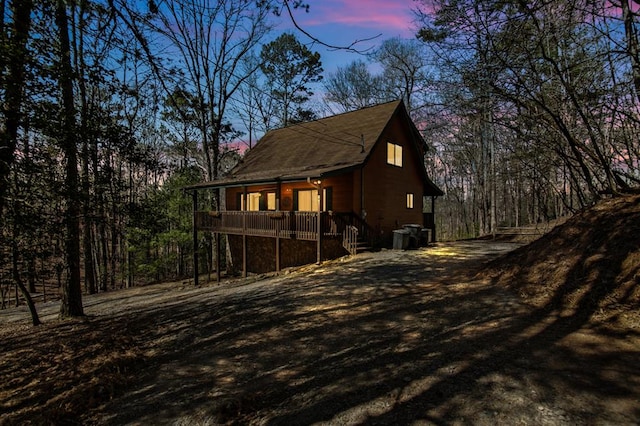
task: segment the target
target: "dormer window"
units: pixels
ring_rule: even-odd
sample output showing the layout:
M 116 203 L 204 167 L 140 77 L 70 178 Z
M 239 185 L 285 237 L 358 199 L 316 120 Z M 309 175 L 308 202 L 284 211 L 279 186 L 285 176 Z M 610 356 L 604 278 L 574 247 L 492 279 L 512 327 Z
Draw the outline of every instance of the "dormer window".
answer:
M 389 142 L 387 142 L 387 163 L 398 167 L 402 167 L 402 146 Z

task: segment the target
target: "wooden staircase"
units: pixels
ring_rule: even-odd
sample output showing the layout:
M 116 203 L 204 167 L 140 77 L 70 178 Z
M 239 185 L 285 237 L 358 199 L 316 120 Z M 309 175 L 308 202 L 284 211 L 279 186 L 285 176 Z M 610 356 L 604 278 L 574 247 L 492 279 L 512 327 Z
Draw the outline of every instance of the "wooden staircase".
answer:
M 356 254 L 364 252 L 369 252 L 374 250 L 372 244 L 368 241 L 362 238 L 358 238 L 357 243 L 356 250 Z
M 375 245 L 373 237 L 375 234 L 373 229 L 364 220 L 351 211 L 350 213 L 333 213 L 332 219 L 342 233 L 343 237 L 342 245 L 352 256 L 366 251 L 371 251 Z

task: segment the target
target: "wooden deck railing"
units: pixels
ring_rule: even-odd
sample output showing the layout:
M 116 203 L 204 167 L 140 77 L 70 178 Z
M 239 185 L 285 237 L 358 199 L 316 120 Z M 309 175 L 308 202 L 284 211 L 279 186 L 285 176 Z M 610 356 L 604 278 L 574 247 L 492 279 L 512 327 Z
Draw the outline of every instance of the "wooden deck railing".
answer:
M 342 244 L 345 249 L 352 255 L 356 255 L 358 247 L 358 229 L 354 226 L 349 225 L 345 227 L 343 234 L 343 240 Z
M 318 234 L 318 212 L 262 211 L 227 211 L 217 212 L 197 211 L 195 217 L 198 230 L 210 231 L 235 235 L 259 236 L 289 238 L 303 240 L 317 240 Z M 358 235 L 370 236 L 371 232 L 367 224 L 353 213 L 322 212 L 321 217 L 323 236 L 342 237 L 342 246 L 351 254 L 357 254 Z
M 334 220 L 339 224 L 339 228 L 343 229 L 347 229 L 350 227 L 354 227 L 357 233 L 356 237 L 372 246 L 376 246 L 379 242 L 375 231 L 369 224 L 358 215 L 353 212 L 347 213 L 334 213 Z
M 223 233 L 240 235 L 291 238 L 303 240 L 317 240 L 318 226 L 318 213 L 314 212 L 262 211 L 240 211 L 204 212 L 200 211 L 196 213 L 196 225 L 199 230 L 203 230 Z M 326 224 L 325 213 L 323 213 L 323 228 L 327 231 L 332 228 Z

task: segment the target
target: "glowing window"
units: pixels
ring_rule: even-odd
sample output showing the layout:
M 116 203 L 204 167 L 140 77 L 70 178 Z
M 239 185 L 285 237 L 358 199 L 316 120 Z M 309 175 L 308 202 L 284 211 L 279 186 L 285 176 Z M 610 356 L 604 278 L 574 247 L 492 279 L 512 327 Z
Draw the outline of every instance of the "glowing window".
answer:
M 267 210 L 275 210 L 276 208 L 276 196 L 275 192 L 270 192 L 268 193 L 267 194 Z
M 395 166 L 402 167 L 402 146 L 398 145 L 388 142 L 387 145 L 387 163 Z
M 414 194 L 412 193 L 407 193 L 406 196 L 406 207 L 409 209 L 413 209 L 414 207 Z
M 314 212 L 318 211 L 319 205 L 319 201 L 318 190 L 314 189 L 315 190 L 296 190 L 294 197 L 294 209 L 298 211 L 307 211 Z M 323 188 L 323 210 L 327 211 L 332 209 L 332 187 Z
M 247 210 L 250 211 L 259 211 L 260 209 L 260 195 L 262 195 L 258 192 L 254 192 L 256 193 L 248 193 L 247 196 Z
M 297 211 L 318 211 L 318 190 L 299 190 L 298 193 L 298 206 Z

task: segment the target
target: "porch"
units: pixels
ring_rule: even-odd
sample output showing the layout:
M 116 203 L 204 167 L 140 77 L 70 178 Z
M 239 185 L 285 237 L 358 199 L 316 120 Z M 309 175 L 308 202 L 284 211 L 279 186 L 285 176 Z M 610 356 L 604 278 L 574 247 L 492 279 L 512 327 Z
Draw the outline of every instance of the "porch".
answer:
M 247 269 L 247 243 L 249 237 L 257 237 L 273 239 L 275 250 L 275 270 L 280 271 L 281 256 L 280 240 L 311 242 L 315 247 L 317 263 L 321 262 L 324 240 L 338 241 L 341 246 L 350 254 L 355 255 L 358 250 L 358 240 L 368 240 L 374 234 L 368 225 L 354 213 L 283 211 L 232 211 L 194 211 L 194 240 L 198 231 L 203 231 L 242 237 L 242 274 L 246 277 Z M 216 270 L 218 270 L 219 259 L 216 259 Z M 215 250 L 219 255 L 220 249 Z
M 331 211 L 321 212 L 295 211 L 257 211 L 229 210 L 227 211 L 194 211 L 194 247 L 197 243 L 197 232 L 202 231 L 211 232 L 217 235 L 224 234 L 235 237 L 241 248 L 238 255 L 242 263 L 242 275 L 247 276 L 248 240 L 256 237 L 272 239 L 273 243 L 263 240 L 263 245 L 276 248 L 273 261 L 276 271 L 281 271 L 281 240 L 288 240 L 292 243 L 283 242 L 287 247 L 296 242 L 312 243 L 316 254 L 316 261 L 320 264 L 325 248 L 325 241 L 337 242 L 348 254 L 355 255 L 362 249 L 379 246 L 381 233 L 377 232 L 358 215 L 353 212 L 335 212 Z M 434 231 L 433 213 L 424 213 L 424 223 Z M 216 276 L 219 281 L 220 249 L 219 245 L 216 249 Z M 264 253 L 255 253 L 251 256 L 264 257 Z M 220 239 L 216 237 L 216 245 Z

